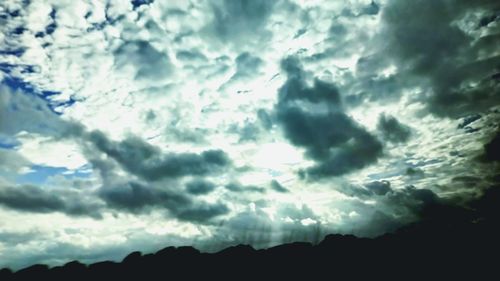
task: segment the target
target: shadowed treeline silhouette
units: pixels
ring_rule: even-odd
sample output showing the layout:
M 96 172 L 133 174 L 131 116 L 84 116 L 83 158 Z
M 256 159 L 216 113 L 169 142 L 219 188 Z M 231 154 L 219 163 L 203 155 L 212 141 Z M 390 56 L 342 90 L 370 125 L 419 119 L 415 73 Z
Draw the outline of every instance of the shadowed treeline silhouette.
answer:
M 169 247 L 152 254 L 143 255 L 139 252 L 130 253 L 121 263 L 105 261 L 87 265 L 74 261 L 61 266 L 50 268 L 45 265 L 34 265 L 20 270 L 14 273 L 7 269 L 0 270 L 0 280 L 102 280 L 107 277 L 113 280 L 189 280 L 201 277 L 208 280 L 265 279 L 273 275 L 282 278 L 303 278 L 307 280 L 328 279 L 335 279 L 340 276 L 347 277 L 380 277 L 404 279 L 418 277 L 435 279 L 457 277 L 474 278 L 495 270 L 497 264 L 499 231 L 496 220 L 486 218 L 480 221 L 464 222 L 454 220 L 444 221 L 426 221 L 406 227 L 393 234 L 387 234 L 374 239 L 360 238 L 349 235 L 329 235 L 317 245 L 303 242 L 292 243 L 261 250 L 254 250 L 251 246 L 241 245 L 230 247 L 214 254 L 202 253 L 191 247 Z

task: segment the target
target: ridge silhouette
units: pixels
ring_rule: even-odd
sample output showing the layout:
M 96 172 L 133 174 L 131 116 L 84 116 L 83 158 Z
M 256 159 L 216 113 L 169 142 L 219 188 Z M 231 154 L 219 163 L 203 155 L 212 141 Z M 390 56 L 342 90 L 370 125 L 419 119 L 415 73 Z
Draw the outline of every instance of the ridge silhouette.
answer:
M 120 262 L 104 261 L 86 265 L 74 260 L 62 266 L 50 267 L 38 264 L 14 272 L 4 268 L 0 272 L 0 280 L 99 280 L 107 278 L 114 280 L 192 280 L 202 278 L 212 280 L 265 279 L 275 276 L 280 279 L 289 278 L 301 278 L 309 280 L 335 279 L 339 277 L 353 278 L 370 277 L 377 277 L 405 279 L 412 278 L 451 278 L 455 277 L 476 279 L 482 275 L 491 274 L 496 270 L 499 250 L 499 230 L 497 220 L 486 220 L 463 222 L 453 220 L 445 221 L 425 221 L 405 227 L 393 234 L 386 234 L 372 239 L 338 234 L 328 235 L 317 245 L 305 242 L 296 242 L 258 250 L 248 245 L 238 245 L 227 248 L 216 253 L 203 253 L 192 247 L 167 247 L 153 254 L 131 253 Z

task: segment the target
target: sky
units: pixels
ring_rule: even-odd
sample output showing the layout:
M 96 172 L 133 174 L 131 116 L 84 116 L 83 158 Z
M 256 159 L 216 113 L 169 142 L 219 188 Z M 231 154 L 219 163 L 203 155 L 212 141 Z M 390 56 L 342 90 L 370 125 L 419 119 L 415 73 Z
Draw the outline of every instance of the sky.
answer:
M 500 183 L 498 146 L 500 141 L 500 3 L 488 0 L 345 1 L 253 0 L 170 1 L 126 0 L 3 0 L 0 9 L 0 267 L 20 268 L 34 263 L 59 264 L 76 259 L 89 263 L 106 259 L 119 260 L 133 250 L 154 251 L 170 245 L 191 245 L 208 252 L 241 243 L 261 248 L 293 241 L 319 242 L 328 232 L 374 237 L 420 221 L 424 206 L 439 204 L 466 207 Z

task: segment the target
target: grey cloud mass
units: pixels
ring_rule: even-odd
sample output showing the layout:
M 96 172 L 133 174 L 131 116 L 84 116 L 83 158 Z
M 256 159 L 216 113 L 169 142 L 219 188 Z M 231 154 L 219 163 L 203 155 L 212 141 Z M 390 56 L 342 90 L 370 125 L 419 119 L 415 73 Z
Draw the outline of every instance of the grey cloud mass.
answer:
M 247 186 L 237 182 L 231 182 L 225 186 L 226 189 L 232 192 L 241 193 L 246 192 L 250 192 L 255 193 L 253 192 L 260 193 L 264 193 L 265 191 L 265 189 L 261 187 L 250 185 Z
M 416 1 L 409 3 L 402 1 L 390 1 L 384 10 L 382 16 L 388 36 L 388 47 L 402 73 L 409 74 L 408 79 L 417 79 L 414 83 L 428 83 L 430 93 L 424 98 L 429 110 L 435 114 L 449 116 L 462 116 L 488 107 L 499 102 L 499 94 L 498 82 L 494 77 L 498 72 L 498 66 L 500 59 L 493 46 L 500 38 L 496 32 L 477 39 L 475 34 L 465 30 L 453 22 L 465 20 L 467 25 L 473 24 L 477 27 L 479 22 L 474 23 L 474 19 L 466 18 L 468 12 L 473 11 L 481 13 L 488 13 L 500 7 L 497 1 Z
M 382 134 L 384 138 L 391 142 L 398 143 L 407 141 L 411 135 L 411 131 L 409 127 L 405 125 L 400 123 L 395 117 L 388 115 L 382 114 L 379 118 L 378 125 L 377 123 L 377 128 Z
M 228 213 L 229 209 L 224 204 L 220 203 L 211 204 L 194 200 L 187 196 L 177 191 L 159 186 L 142 184 L 137 182 L 125 182 L 127 183 L 117 184 L 113 186 L 106 186 L 100 189 L 99 195 L 106 203 L 109 207 L 134 213 L 140 213 L 149 210 L 160 208 L 166 209 L 177 218 L 182 220 L 198 222 L 205 222 L 217 216 Z
M 271 184 L 271 187 L 274 191 L 282 193 L 286 193 L 290 191 L 282 185 L 277 181 L 276 180 L 272 180 L 270 186 Z
M 190 194 L 199 195 L 207 194 L 213 191 L 216 187 L 216 185 L 211 182 L 204 180 L 195 180 L 188 182 L 186 185 L 186 189 Z
M 205 151 L 200 154 L 190 153 L 169 153 L 162 154 L 158 148 L 136 137 L 131 137 L 119 142 L 110 141 L 102 132 L 94 131 L 89 134 L 89 141 L 99 150 L 118 162 L 126 170 L 147 180 L 157 180 L 170 177 L 175 178 L 190 175 L 205 175 L 213 172 L 222 170 L 226 166 L 230 165 L 230 161 L 227 155 L 221 150 L 209 150 Z
M 305 78 L 299 62 L 296 58 L 291 57 L 284 60 L 281 65 L 288 76 L 287 82 L 280 89 L 278 95 L 278 102 L 275 107 L 277 118 L 283 128 L 284 134 L 294 145 L 306 148 L 306 155 L 317 162 L 316 166 L 306 169 L 306 175 L 312 178 L 319 178 L 342 175 L 364 167 L 375 162 L 382 152 L 382 144 L 372 135 L 345 113 L 340 102 L 339 92 L 335 86 L 316 79 L 312 88 L 308 87 L 303 80 Z
M 101 216 L 98 211 L 102 205 L 98 201 L 80 191 L 70 190 L 61 190 L 46 188 L 30 185 L 21 185 L 11 186 L 2 184 L 0 187 L 0 205 L 16 210 L 28 212 L 42 213 L 57 212 L 61 212 L 73 216 L 90 216 L 96 218 L 100 218 Z

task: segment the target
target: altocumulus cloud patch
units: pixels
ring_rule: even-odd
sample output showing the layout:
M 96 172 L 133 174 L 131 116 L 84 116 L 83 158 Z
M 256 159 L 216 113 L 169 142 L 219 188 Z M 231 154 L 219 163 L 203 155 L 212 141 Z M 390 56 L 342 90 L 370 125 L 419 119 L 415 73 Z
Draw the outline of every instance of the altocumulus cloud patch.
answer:
M 211 252 L 240 242 L 262 248 L 289 241 L 319 241 L 326 233 L 344 233 L 370 237 L 390 232 L 412 223 L 426 223 L 436 218 L 469 220 L 471 210 L 477 220 L 490 218 L 499 185 L 498 138 L 500 114 L 500 36 L 499 1 L 410 1 L 269 1 L 223 0 L 183 2 L 161 1 L 37 1 L 5 0 L 0 7 L 0 266 L 17 268 L 34 263 L 60 264 L 75 258 L 90 262 L 105 259 L 121 259 L 129 250 L 156 250 L 167 245 L 194 245 Z M 30 240 L 21 251 L 18 245 Z

